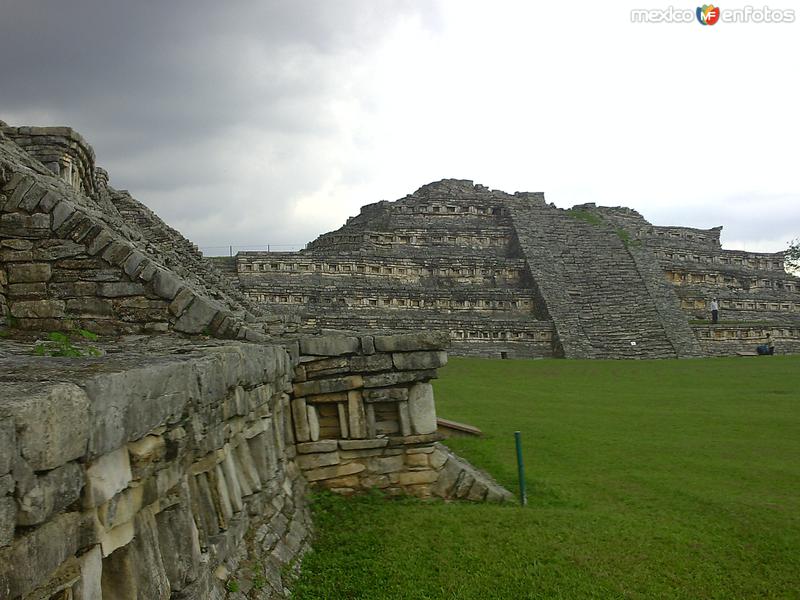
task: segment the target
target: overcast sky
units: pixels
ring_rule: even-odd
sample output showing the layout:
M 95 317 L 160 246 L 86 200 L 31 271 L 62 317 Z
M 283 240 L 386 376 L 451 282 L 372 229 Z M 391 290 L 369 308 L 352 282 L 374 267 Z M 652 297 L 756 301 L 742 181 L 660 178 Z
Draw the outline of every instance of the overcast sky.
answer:
M 98 164 L 110 172 L 112 185 L 131 193 L 202 247 L 301 244 L 340 226 L 364 204 L 400 198 L 429 182 L 448 177 L 469 179 L 503 191 L 541 191 L 561 208 L 584 202 L 634 207 L 656 225 L 724 226 L 723 243 L 730 248 L 777 251 L 800 234 L 800 18 L 791 24 L 631 23 L 632 8 L 697 7 L 672 1 L 560 2 L 433 0 L 226 1 L 184 0 L 2 0 L 0 7 L 0 118 L 10 124 L 69 125 L 80 131 L 95 148 Z M 770 8 L 792 8 L 792 2 L 772 0 Z

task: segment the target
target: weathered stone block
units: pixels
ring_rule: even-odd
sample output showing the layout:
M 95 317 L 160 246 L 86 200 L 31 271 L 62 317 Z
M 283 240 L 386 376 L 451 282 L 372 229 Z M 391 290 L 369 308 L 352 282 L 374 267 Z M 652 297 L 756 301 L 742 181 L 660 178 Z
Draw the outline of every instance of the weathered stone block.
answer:
M 339 447 L 343 450 L 353 450 L 374 449 L 385 448 L 389 442 L 388 438 L 380 438 L 378 439 L 345 440 L 339 440 L 338 443 Z
M 197 296 L 176 322 L 174 328 L 177 331 L 189 334 L 196 334 L 201 333 L 208 328 L 215 315 L 219 312 L 220 307 L 208 300 Z
M 97 292 L 100 297 L 114 298 L 129 296 L 142 296 L 146 294 L 146 290 L 141 283 L 134 282 L 118 281 L 120 282 L 99 283 Z
M 202 563 L 202 558 L 198 532 L 189 508 L 188 488 L 181 493 L 182 502 L 161 512 L 156 515 L 159 548 L 166 575 L 172 592 L 179 592 L 192 582 L 197 579 Z
M 364 380 L 360 375 L 353 375 L 349 376 L 319 380 L 309 381 L 293 385 L 294 395 L 297 397 L 303 396 L 324 394 L 352 390 L 359 388 L 363 386 Z
M 408 471 L 397 473 L 397 484 L 404 486 L 410 485 L 429 484 L 436 482 L 439 476 L 438 472 L 431 470 L 424 470 L 422 471 Z
M 382 352 L 405 352 L 421 350 L 438 350 L 449 347 L 450 342 L 449 333 L 444 331 L 426 332 L 399 334 L 384 336 L 374 336 L 374 343 L 376 350 Z
M 81 466 L 73 462 L 57 468 L 36 477 L 33 486 L 27 489 L 18 499 L 17 524 L 25 526 L 40 525 L 53 515 L 65 509 L 80 497 L 80 492 L 84 485 L 84 474 Z
M 77 552 L 80 541 L 81 516 L 77 513 L 64 513 L 19 537 L 9 546 L 0 550 L 0 589 L 6 598 L 17 598 L 29 592 L 39 584 L 44 582 L 61 564 Z
M 326 452 L 328 453 L 310 454 L 304 454 L 300 455 L 296 458 L 297 462 L 301 469 L 306 470 L 317 469 L 321 467 L 329 466 L 339 464 L 340 460 L 339 456 L 337 452 Z
M 85 381 L 84 388 L 91 401 L 93 414 L 89 451 L 91 456 L 98 456 L 120 447 L 132 440 L 139 439 L 159 426 L 179 419 L 190 397 L 197 397 L 197 378 L 192 364 L 186 361 L 170 360 L 120 372 L 100 375 Z
M 320 434 L 320 425 L 317 410 L 313 405 L 307 405 L 307 411 L 309 427 L 309 433 L 311 441 L 318 441 Z
M 353 372 L 372 372 L 392 369 L 392 359 L 390 354 L 374 354 L 367 356 L 353 356 L 350 360 L 350 367 Z
M 13 457 L 17 454 L 16 445 L 16 438 L 14 424 L 10 419 L 0 420 L 0 476 L 10 472 L 13 461 Z M 4 397 L 0 392 L 0 398 Z
M 74 600 L 103 600 L 101 583 L 102 575 L 102 552 L 100 546 L 96 545 L 79 557 L 80 580 L 76 585 L 74 591 Z
M 427 383 L 417 383 L 410 389 L 408 403 L 412 429 L 415 434 L 421 435 L 433 433 L 437 430 L 436 416 L 433 389 L 432 385 Z
M 336 440 L 322 440 L 315 442 L 298 443 L 296 447 L 299 454 L 305 454 L 331 452 L 335 451 L 338 445 Z
M 52 469 L 84 455 L 88 438 L 89 420 L 89 401 L 82 389 L 73 384 L 4 384 L 0 388 L 0 418 L 13 420 L 17 433 L 17 444 L 22 455 L 36 471 Z
M 8 274 L 8 279 L 9 283 L 21 283 L 46 282 L 50 280 L 52 275 L 52 270 L 50 264 L 46 263 L 12 263 L 7 266 Z
M 383 373 L 363 376 L 363 384 L 365 388 L 384 387 L 394 386 L 399 384 L 430 380 L 436 378 L 437 374 L 435 370 L 426 370 L 424 371 L 408 371 Z
M 311 440 L 306 403 L 304 398 L 296 398 L 292 400 L 292 417 L 296 438 L 298 442 L 307 442 Z
M 60 300 L 46 300 L 41 300 L 17 301 L 11 304 L 11 311 L 12 316 L 22 319 L 46 319 L 59 318 L 65 316 L 65 302 Z
M 403 371 L 433 369 L 445 366 L 447 362 L 447 353 L 443 351 L 435 352 L 418 352 L 394 353 L 392 356 L 393 361 L 396 368 Z
M 305 476 L 308 481 L 312 482 L 346 476 L 360 473 L 366 469 L 365 465 L 357 463 L 349 463 L 351 464 L 336 465 L 309 470 L 305 472 Z
M 353 354 L 358 352 L 360 347 L 358 338 L 341 336 L 319 336 L 317 337 L 300 339 L 300 350 L 302 354 L 321 356 L 337 356 L 345 354 Z
M 364 402 L 399 402 L 408 400 L 409 396 L 409 392 L 408 388 L 402 387 L 400 388 L 386 388 L 366 389 L 363 393 Z
M 348 393 L 348 425 L 349 433 L 351 438 L 365 438 L 367 434 L 367 423 L 365 410 L 361 392 L 357 391 L 352 391 Z
M 89 464 L 86 470 L 86 477 L 87 487 L 84 502 L 86 508 L 96 507 L 108 501 L 121 491 L 128 487 L 132 479 L 128 450 L 125 446 L 112 452 L 103 455 Z
M 16 520 L 17 505 L 12 496 L 4 496 L 0 498 L 0 548 L 7 546 L 12 542 L 14 535 Z

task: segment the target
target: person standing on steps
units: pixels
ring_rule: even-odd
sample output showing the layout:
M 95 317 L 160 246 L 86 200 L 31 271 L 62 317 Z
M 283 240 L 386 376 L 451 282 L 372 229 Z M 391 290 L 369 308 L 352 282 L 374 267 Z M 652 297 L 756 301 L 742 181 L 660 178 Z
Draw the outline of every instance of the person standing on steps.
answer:
M 710 305 L 711 312 L 712 318 L 712 324 L 717 324 L 719 315 L 719 306 L 717 298 L 712 298 Z

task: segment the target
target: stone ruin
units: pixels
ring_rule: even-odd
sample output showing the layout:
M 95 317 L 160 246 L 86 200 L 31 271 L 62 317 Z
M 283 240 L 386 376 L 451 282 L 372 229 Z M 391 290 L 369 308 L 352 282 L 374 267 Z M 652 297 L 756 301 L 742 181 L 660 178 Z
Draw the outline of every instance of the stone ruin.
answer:
M 12 599 L 84 600 L 199 599 L 284 597 L 312 536 L 307 490 L 316 486 L 346 495 L 377 487 L 390 495 L 502 502 L 512 500 L 510 493 L 440 444 L 431 381 L 446 362 L 450 333 L 432 330 L 398 333 L 385 323 L 356 332 L 319 334 L 300 315 L 276 310 L 241 287 L 237 276 L 203 257 L 196 247 L 126 192 L 113 189 L 88 144 L 70 128 L 9 127 L 0 122 L 0 555 L 0 597 Z M 65 347 L 82 358 L 48 356 L 48 332 L 69 332 Z
M 338 230 L 321 236 L 299 252 L 240 252 L 234 257 L 213 259 L 249 300 L 272 313 L 299 318 L 298 326 L 310 329 L 384 328 L 415 331 L 433 328 L 449 332 L 452 354 L 498 357 L 642 358 L 694 357 L 752 351 L 770 332 L 779 353 L 800 352 L 800 279 L 785 272 L 783 254 L 723 250 L 720 243 L 721 226 L 710 230 L 654 226 L 633 209 L 580 205 L 564 211 L 546 203 L 542 193 L 506 193 L 462 180 L 445 180 L 424 186 L 401 200 L 370 204 Z M 712 297 L 719 298 L 722 323 L 709 325 L 709 304 Z

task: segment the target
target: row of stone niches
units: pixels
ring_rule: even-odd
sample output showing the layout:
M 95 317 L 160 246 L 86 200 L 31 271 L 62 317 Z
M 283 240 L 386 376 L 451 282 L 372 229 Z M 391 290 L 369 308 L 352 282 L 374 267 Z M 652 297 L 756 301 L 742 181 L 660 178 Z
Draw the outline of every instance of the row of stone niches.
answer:
M 395 265 L 391 266 L 374 262 L 366 262 L 334 263 L 330 261 L 318 262 L 294 262 L 300 257 L 293 257 L 292 263 L 282 257 L 278 261 L 274 258 L 261 260 L 248 257 L 238 257 L 237 262 L 237 269 L 239 273 L 254 273 L 263 272 L 301 274 L 321 273 L 338 274 L 360 274 L 380 276 L 406 277 L 410 276 L 427 277 L 437 276 L 450 278 L 463 277 L 493 277 L 511 280 L 519 280 L 524 272 L 524 268 L 501 268 L 463 267 L 429 268 L 408 264 L 403 266 Z
M 688 253 L 670 250 L 654 250 L 655 255 L 660 259 L 671 261 L 680 261 L 711 264 L 717 264 L 739 266 L 746 268 L 767 271 L 777 270 L 785 272 L 783 261 L 770 256 L 766 257 L 762 254 L 750 253 L 744 254 L 737 252 L 735 256 L 730 256 L 734 251 L 725 251 L 715 254 L 708 254 Z
M 499 231 L 494 235 L 473 236 L 432 234 L 422 231 L 413 233 L 399 234 L 376 232 L 371 232 L 359 235 L 347 234 L 327 234 L 308 245 L 309 249 L 341 244 L 353 244 L 404 245 L 423 246 L 440 245 L 459 246 L 476 248 L 505 247 L 509 244 L 508 231 Z
M 668 237 L 674 239 L 686 239 L 703 243 L 709 245 L 716 246 L 719 241 L 719 233 L 713 234 L 699 231 L 689 230 L 679 228 L 663 227 L 655 226 L 649 233 L 654 236 L 659 237 Z
M 696 332 L 701 338 L 710 339 L 750 339 L 755 340 L 764 339 L 769 332 L 773 338 L 794 339 L 800 339 L 800 328 L 777 328 L 769 326 L 759 327 L 751 327 L 715 328 L 702 329 Z
M 488 216 L 492 217 L 505 216 L 509 214 L 507 208 L 500 206 L 489 206 L 465 205 L 413 203 L 415 204 L 400 204 L 392 208 L 402 214 L 421 214 L 444 215 L 466 214 Z
M 754 311 L 777 312 L 800 312 L 800 303 L 778 302 L 761 302 L 749 300 L 731 300 L 719 299 L 720 310 L 741 310 Z M 681 308 L 691 310 L 696 310 L 700 309 L 709 310 L 708 305 L 710 298 L 688 297 L 681 299 Z
M 679 286 L 684 284 L 705 283 L 717 285 L 724 285 L 728 287 L 745 288 L 738 278 L 720 273 L 694 272 L 669 270 L 671 271 L 666 271 L 666 276 L 672 283 Z M 757 289 L 774 290 L 790 292 L 800 292 L 800 284 L 789 280 L 789 275 L 787 274 L 785 279 L 749 279 L 749 289 Z
M 319 304 L 340 305 L 355 308 L 414 309 L 441 310 L 457 311 L 462 310 L 494 310 L 527 313 L 531 311 L 535 305 L 533 298 L 527 297 L 514 300 L 490 300 L 486 299 L 466 300 L 447 298 L 438 298 L 434 300 L 421 298 L 377 297 L 373 295 L 365 296 L 357 294 L 346 296 L 331 296 L 319 298 Z M 246 290 L 245 295 L 252 301 L 269 304 L 311 305 L 311 297 L 307 295 L 285 295 L 263 294 Z

